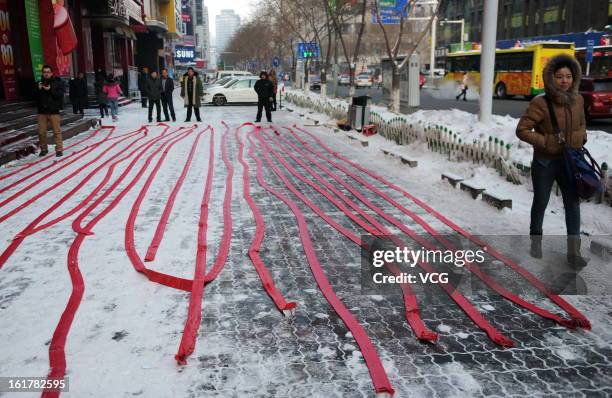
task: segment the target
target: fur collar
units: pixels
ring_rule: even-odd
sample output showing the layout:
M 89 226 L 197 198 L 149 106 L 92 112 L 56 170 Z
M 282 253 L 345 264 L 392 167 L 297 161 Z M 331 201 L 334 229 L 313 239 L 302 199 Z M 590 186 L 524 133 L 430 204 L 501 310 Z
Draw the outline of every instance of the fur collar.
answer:
M 559 54 L 549 60 L 543 72 L 543 77 L 546 95 L 556 104 L 571 105 L 575 102 L 578 95 L 578 89 L 582 75 L 581 67 L 574 57 L 566 54 Z M 562 63 L 569 63 L 573 77 L 573 81 L 572 85 L 568 91 L 564 91 L 559 88 L 555 82 L 554 76 L 554 72 L 557 66 Z

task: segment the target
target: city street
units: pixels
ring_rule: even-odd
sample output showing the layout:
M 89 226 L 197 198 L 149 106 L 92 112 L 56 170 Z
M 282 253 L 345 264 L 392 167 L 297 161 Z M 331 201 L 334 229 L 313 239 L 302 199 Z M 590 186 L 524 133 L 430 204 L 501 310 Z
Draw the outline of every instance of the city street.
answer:
M 468 101 L 456 101 L 450 94 L 446 97 L 426 87 L 421 90 L 420 105 L 418 109 L 429 110 L 457 109 L 473 113 L 478 113 L 479 109 L 478 101 L 470 92 L 468 95 Z M 493 101 L 493 114 L 504 116 L 508 115 L 518 119 L 523 115 L 529 103 L 528 100 L 522 97 L 507 99 L 499 99 L 495 98 Z M 366 95 L 371 97 L 374 103 L 381 103 L 383 99 L 382 96 L 382 88 L 378 87 L 366 88 L 356 88 L 356 95 Z M 608 119 L 599 119 L 591 121 L 588 125 L 589 129 L 605 131 L 612 134 L 612 118 Z M 349 93 L 349 86 L 339 86 L 338 91 L 338 97 L 347 98 Z
M 61 396 L 228 397 L 370 397 L 395 390 L 396 397 L 533 396 L 603 397 L 612 395 L 612 345 L 610 296 L 564 294 L 567 303 L 559 306 L 512 272 L 511 281 L 521 280 L 520 296 L 551 315 L 541 316 L 506 299 L 478 279 L 468 288 L 448 295 L 432 283 L 419 285 L 415 303 L 400 294 L 370 293 L 362 291 L 360 238 L 373 229 L 401 235 L 407 229 L 429 240 L 433 229 L 471 248 L 470 235 L 524 235 L 528 228 L 530 194 L 524 186 L 514 186 L 516 208 L 501 212 L 440 180 L 439 170 L 456 166 L 437 155 L 426 155 L 416 146 L 409 149 L 419 160 L 418 168 L 409 168 L 324 127 L 314 127 L 303 109 L 275 111 L 273 125 L 252 126 L 256 106 L 203 107 L 203 123 L 146 124 L 146 111 L 134 103 L 120 109 L 119 123 L 67 139 L 64 159 L 27 157 L 0 168 L 0 244 L 0 340 L 2 344 L 1 376 L 68 376 L 70 389 Z M 500 278 L 511 262 L 536 271 L 525 248 L 499 247 L 506 259 L 488 254 L 482 269 Z M 565 234 L 560 197 L 552 197 L 546 232 L 554 236 Z M 598 217 L 610 215 L 595 204 L 584 204 L 585 229 Z M 184 120 L 184 109 L 177 109 L 177 120 Z

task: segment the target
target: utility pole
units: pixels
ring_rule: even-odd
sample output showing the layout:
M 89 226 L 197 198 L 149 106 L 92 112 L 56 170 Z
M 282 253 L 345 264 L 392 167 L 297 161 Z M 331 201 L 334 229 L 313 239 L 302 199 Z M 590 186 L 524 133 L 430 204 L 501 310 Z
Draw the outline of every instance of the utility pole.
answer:
M 436 40 L 436 35 L 438 20 L 437 15 L 435 15 L 431 25 L 431 42 L 430 49 L 431 47 L 430 58 L 430 77 L 433 81 L 434 77 L 435 62 Z M 436 8 L 432 8 L 433 11 Z
M 490 122 L 492 113 L 492 104 L 496 43 L 497 18 L 498 12 L 498 0 L 487 0 L 484 3 L 481 56 L 480 69 L 480 101 L 479 120 L 484 123 Z

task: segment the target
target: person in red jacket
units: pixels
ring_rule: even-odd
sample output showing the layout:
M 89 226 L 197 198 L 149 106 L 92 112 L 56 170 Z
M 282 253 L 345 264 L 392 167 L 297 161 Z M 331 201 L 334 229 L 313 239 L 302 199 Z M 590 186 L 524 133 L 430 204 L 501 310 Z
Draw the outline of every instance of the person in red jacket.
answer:
M 103 92 L 106 93 L 107 97 L 108 104 L 110 105 L 111 113 L 114 122 L 118 120 L 118 101 L 119 97 L 123 94 L 119 81 L 111 74 L 109 74 L 103 88 Z

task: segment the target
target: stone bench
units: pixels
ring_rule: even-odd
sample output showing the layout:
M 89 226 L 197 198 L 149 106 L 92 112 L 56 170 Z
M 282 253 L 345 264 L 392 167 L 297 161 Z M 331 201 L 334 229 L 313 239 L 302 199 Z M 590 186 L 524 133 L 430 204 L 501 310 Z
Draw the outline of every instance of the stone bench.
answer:
M 460 189 L 464 191 L 466 191 L 470 193 L 473 199 L 477 199 L 478 196 L 486 190 L 482 187 L 477 185 L 473 182 L 460 182 Z
M 482 200 L 492 205 L 500 210 L 506 207 L 512 209 L 512 200 L 489 192 L 482 192 Z
M 368 140 L 367 138 L 362 136 L 359 134 L 351 133 L 347 133 L 347 137 L 350 139 L 355 140 L 360 142 L 363 147 L 367 147 L 369 144 Z
M 418 165 L 418 161 L 414 160 L 403 154 L 398 153 L 391 150 L 387 148 L 381 148 L 381 152 L 382 152 L 386 155 L 393 156 L 391 157 L 399 158 L 403 164 L 408 164 L 410 168 L 411 167 L 417 167 Z
M 445 172 L 441 174 L 441 178 L 442 180 L 446 180 L 454 187 L 458 186 L 456 185 L 458 184 L 464 180 L 464 178 L 460 176 L 454 175 L 455 174 Z

